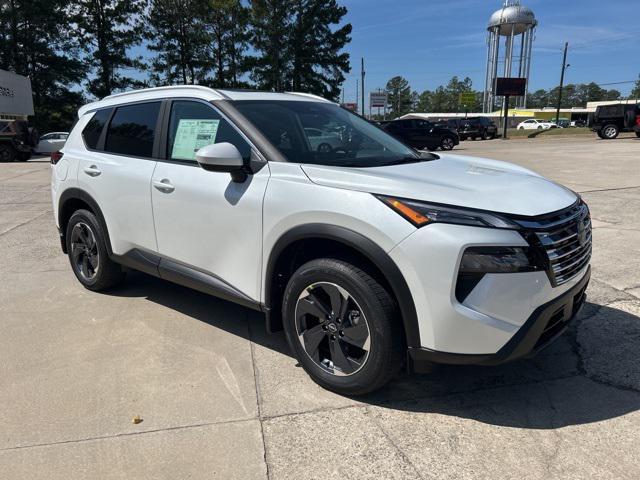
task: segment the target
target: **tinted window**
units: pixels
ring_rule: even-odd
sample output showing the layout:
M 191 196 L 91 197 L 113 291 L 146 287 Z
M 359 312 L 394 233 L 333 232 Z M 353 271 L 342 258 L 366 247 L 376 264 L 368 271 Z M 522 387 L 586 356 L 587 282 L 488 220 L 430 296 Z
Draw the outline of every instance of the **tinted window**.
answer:
M 306 101 L 248 100 L 250 101 L 233 101 L 234 105 L 270 142 L 284 156 L 291 162 L 356 167 L 373 167 L 407 161 L 419 161 L 420 159 L 415 152 L 369 122 L 339 106 L 330 103 Z M 308 136 L 304 129 L 314 129 L 322 132 L 322 138 Z
M 160 102 L 154 102 L 118 107 L 108 127 L 104 151 L 140 157 L 152 157 L 154 136 L 159 110 Z
M 168 150 L 167 155 L 170 159 L 196 163 L 195 154 L 199 148 L 211 144 L 227 142 L 233 144 L 239 150 L 245 161 L 249 160 L 251 153 L 251 147 L 232 125 L 210 106 L 203 103 L 190 101 L 175 101 L 172 105 L 168 136 Z
M 86 147 L 92 149 L 96 149 L 102 130 L 110 115 L 112 109 L 104 109 L 96 112 L 83 130 L 82 134 Z

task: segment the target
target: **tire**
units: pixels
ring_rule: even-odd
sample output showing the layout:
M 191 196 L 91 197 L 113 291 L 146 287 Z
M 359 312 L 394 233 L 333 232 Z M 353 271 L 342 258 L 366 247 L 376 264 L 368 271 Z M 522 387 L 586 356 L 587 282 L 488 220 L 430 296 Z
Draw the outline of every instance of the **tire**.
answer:
M 450 137 L 449 136 L 445 136 L 441 141 L 440 148 L 445 151 L 449 151 L 453 149 L 455 145 L 455 144 L 454 140 Z M 475 136 L 474 139 L 475 141 Z
M 370 275 L 358 267 L 342 260 L 324 258 L 310 261 L 301 266 L 292 276 L 287 285 L 283 299 L 284 327 L 289 345 L 304 369 L 315 382 L 326 389 L 345 395 L 362 395 L 381 388 L 400 370 L 403 360 L 404 345 L 401 322 L 396 305 L 390 294 Z
M 538 126 L 537 129 L 537 130 L 541 130 L 544 128 L 542 126 Z
M 6 144 L 0 144 L 0 162 L 12 162 L 15 160 L 17 151 L 16 153 L 15 149 L 11 146 Z
M 331 153 L 333 150 L 332 146 L 330 144 L 326 143 L 322 143 L 317 147 L 317 151 L 323 153 Z
M 636 137 L 640 138 L 640 131 L 636 131 L 635 133 Z
M 82 209 L 74 212 L 69 221 L 66 230 L 66 243 L 68 254 L 72 269 L 77 278 L 84 287 L 93 291 L 103 291 L 114 287 L 123 280 L 125 275 L 120 266 L 110 259 L 106 246 L 106 235 L 94 214 L 87 210 Z
M 614 139 L 618 136 L 619 132 L 619 129 L 617 125 L 613 124 L 606 124 L 601 130 L 602 138 L 610 140 L 610 139 Z
M 605 139 L 604 138 L 602 134 L 601 130 L 597 130 L 596 132 L 597 136 L 601 139 Z
M 484 131 L 481 137 L 483 141 L 484 140 L 489 140 L 491 138 L 490 134 L 486 131 Z
M 519 127 L 518 130 L 524 130 L 524 127 Z

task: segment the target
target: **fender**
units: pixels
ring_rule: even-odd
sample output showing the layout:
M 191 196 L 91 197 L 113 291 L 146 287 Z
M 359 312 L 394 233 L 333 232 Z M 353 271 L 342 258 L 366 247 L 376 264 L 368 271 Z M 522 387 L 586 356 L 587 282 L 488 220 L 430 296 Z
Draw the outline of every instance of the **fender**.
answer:
M 374 264 L 382 273 L 391 287 L 400 309 L 406 335 L 407 347 L 420 347 L 420 341 L 417 314 L 410 290 L 402 274 L 396 264 L 383 249 L 370 239 L 359 233 L 343 227 L 327 224 L 305 224 L 293 228 L 282 235 L 275 243 L 268 260 L 265 279 L 265 303 L 264 310 L 267 316 L 267 325 L 270 330 L 271 303 L 273 292 L 273 278 L 277 261 L 284 250 L 294 242 L 307 239 L 329 239 L 343 244 L 356 250 Z
M 113 254 L 109 234 L 104 216 L 97 202 L 85 191 L 77 188 L 69 188 L 62 193 L 59 200 L 58 213 L 59 222 L 65 224 L 69 220 L 62 215 L 65 211 L 65 207 L 69 201 L 80 200 L 90 206 L 91 209 L 100 223 L 106 238 L 106 246 L 109 257 L 113 256 Z M 63 228 L 61 224 L 59 228 L 59 232 L 64 253 L 66 254 L 66 224 Z

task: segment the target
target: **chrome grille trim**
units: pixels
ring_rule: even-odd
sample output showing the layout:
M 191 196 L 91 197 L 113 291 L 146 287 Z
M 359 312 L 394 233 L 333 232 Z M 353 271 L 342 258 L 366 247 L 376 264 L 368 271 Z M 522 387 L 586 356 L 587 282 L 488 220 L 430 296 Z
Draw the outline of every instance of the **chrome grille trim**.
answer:
M 588 265 L 592 252 L 592 229 L 589 211 L 585 203 L 580 202 L 564 210 L 535 218 L 513 219 L 530 233 L 524 233 L 525 238 L 529 238 L 529 243 L 543 250 L 549 263 L 547 273 L 553 286 L 559 286 L 575 277 Z

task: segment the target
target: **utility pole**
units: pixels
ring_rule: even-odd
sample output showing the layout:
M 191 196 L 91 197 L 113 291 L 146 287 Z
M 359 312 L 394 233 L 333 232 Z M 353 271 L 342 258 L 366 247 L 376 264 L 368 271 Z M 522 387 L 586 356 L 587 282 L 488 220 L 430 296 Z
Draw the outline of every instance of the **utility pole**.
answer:
M 361 113 L 364 118 L 365 114 L 365 76 L 364 63 L 364 59 L 362 56 L 361 61 L 361 103 L 362 101 L 361 109 Z
M 356 96 L 355 98 L 356 110 L 355 110 L 357 113 L 358 107 L 359 93 L 359 89 L 358 78 L 356 78 Z
M 562 97 L 563 84 L 564 80 L 565 71 L 568 66 L 566 63 L 567 52 L 568 46 L 568 42 L 565 42 L 563 58 L 562 65 L 560 81 L 559 89 L 557 106 L 556 115 L 556 123 L 559 127 L 559 121 L 560 117 L 559 117 L 561 105 Z

